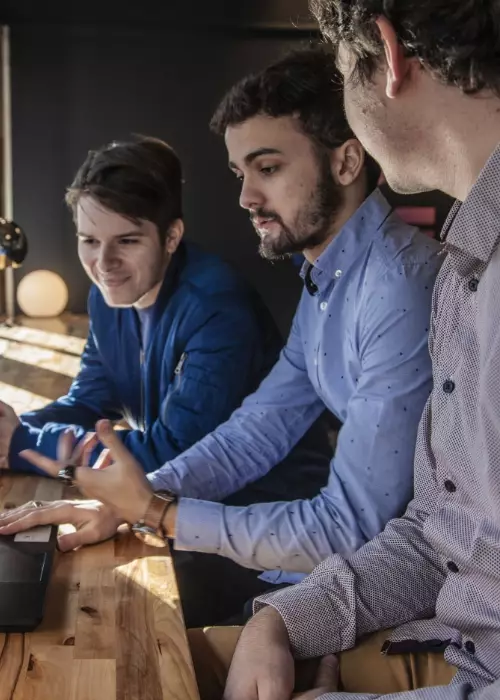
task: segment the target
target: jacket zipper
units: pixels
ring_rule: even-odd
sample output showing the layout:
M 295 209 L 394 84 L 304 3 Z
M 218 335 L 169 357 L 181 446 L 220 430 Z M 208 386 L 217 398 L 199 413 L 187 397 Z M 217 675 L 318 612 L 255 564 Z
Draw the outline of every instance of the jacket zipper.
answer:
M 145 354 L 143 349 L 141 347 L 140 354 L 140 404 L 141 418 L 142 430 L 145 431 L 145 418 L 144 395 L 144 379 L 143 372 L 144 358 Z
M 187 353 L 183 352 L 175 369 L 174 372 L 175 375 L 179 376 L 182 372 L 184 364 L 187 358 Z

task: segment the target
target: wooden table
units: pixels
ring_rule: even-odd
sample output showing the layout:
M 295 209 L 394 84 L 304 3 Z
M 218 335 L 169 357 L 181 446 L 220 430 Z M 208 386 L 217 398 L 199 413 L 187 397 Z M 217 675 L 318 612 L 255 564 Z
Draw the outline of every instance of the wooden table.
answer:
M 0 634 L 0 700 L 171 700 L 195 700 L 199 698 L 186 636 L 172 562 L 168 551 L 146 547 L 132 535 L 121 532 L 116 539 L 70 553 L 57 553 L 47 595 L 44 622 L 32 634 Z M 46 478 L 1 474 L 0 479 L 0 509 L 19 505 L 29 500 L 54 500 L 63 497 L 62 485 Z

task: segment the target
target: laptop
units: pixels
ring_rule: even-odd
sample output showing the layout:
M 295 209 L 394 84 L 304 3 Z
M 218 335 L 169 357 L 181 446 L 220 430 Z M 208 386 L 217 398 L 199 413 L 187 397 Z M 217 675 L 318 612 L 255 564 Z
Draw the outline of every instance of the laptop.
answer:
M 32 631 L 39 625 L 43 617 L 45 599 L 57 540 L 57 526 L 44 526 L 11 536 L 0 537 L 0 632 L 7 633 Z

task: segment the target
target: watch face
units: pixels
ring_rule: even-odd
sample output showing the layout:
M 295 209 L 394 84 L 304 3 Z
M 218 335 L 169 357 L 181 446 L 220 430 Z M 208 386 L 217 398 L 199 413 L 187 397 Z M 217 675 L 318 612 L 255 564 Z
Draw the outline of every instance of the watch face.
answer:
M 164 539 L 156 532 L 151 528 L 144 525 L 136 525 L 131 528 L 135 535 L 148 546 L 157 547 L 166 547 L 167 545 Z

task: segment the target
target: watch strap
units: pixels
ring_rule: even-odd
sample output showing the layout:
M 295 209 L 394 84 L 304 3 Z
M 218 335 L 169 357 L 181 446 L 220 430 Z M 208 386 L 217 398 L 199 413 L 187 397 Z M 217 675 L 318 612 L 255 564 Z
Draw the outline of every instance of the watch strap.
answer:
M 171 492 L 163 491 L 153 494 L 145 514 L 142 519 L 141 523 L 153 529 L 157 532 L 161 532 L 164 537 L 165 535 L 163 525 L 163 521 L 168 508 L 177 501 L 177 496 Z

